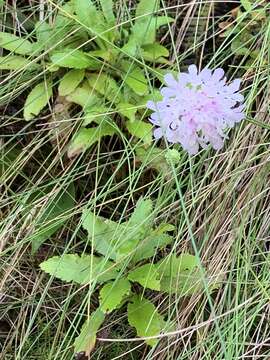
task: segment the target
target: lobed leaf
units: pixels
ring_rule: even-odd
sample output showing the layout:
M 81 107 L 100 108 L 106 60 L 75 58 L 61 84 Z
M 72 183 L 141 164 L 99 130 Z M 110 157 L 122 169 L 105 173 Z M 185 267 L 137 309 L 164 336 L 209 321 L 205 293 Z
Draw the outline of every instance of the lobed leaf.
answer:
M 131 271 L 128 275 L 128 279 L 133 282 L 137 282 L 142 286 L 145 288 L 149 288 L 150 289 L 159 291 L 160 289 L 160 276 L 157 270 L 157 268 L 155 264 L 149 263 L 151 264 L 146 264 L 139 267 Z
M 45 261 L 40 264 L 40 268 L 47 273 L 57 278 L 67 282 L 75 282 L 79 284 L 83 284 L 95 282 L 102 283 L 117 277 L 117 271 L 114 264 L 110 261 L 106 261 L 103 257 L 99 257 L 92 255 L 88 255 L 84 254 L 80 256 L 77 254 L 65 254 L 61 256 L 56 256 L 52 257 Z
M 120 278 L 122 279 L 117 279 L 113 282 L 110 282 L 104 285 L 100 291 L 100 297 L 99 295 L 100 302 L 100 306 L 101 310 L 105 313 L 109 313 L 115 309 L 122 303 L 124 298 L 130 293 L 131 289 L 131 285 L 129 281 L 125 278 Z
M 138 336 L 145 337 L 156 336 L 160 334 L 165 325 L 165 323 L 162 317 L 158 312 L 154 305 L 148 300 L 144 298 L 137 296 L 132 297 L 132 303 L 128 303 L 128 318 L 129 324 L 135 328 L 137 332 Z M 150 346 L 154 346 L 158 343 L 158 339 L 152 338 L 154 339 L 148 339 L 144 341 Z

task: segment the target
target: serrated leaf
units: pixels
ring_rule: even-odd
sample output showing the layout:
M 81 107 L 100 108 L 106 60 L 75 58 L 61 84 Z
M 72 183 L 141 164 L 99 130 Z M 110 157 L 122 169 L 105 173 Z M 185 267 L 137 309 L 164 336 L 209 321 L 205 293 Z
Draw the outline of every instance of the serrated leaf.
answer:
M 167 60 L 163 58 L 169 56 L 169 51 L 163 46 L 157 43 L 152 43 L 154 44 L 147 44 L 142 46 L 142 54 L 143 58 L 147 61 L 156 62 L 160 62 L 160 60 L 163 64 L 165 60 L 165 64 L 167 61 Z
M 71 142 L 68 148 L 68 157 L 71 158 L 85 151 L 90 147 L 97 142 L 104 136 L 111 136 L 117 133 L 117 128 L 112 126 L 108 123 L 103 123 L 98 126 L 93 128 L 86 129 L 88 128 L 81 128 L 74 137 L 71 141 Z
M 136 148 L 136 159 L 143 163 L 146 167 L 154 169 L 161 173 L 163 173 L 166 178 L 170 179 L 173 175 L 171 163 L 176 164 L 180 161 L 180 154 L 176 150 L 172 152 L 170 151 L 175 149 L 165 149 L 165 150 L 157 148 L 153 146 L 153 147 L 146 149 L 142 147 Z
M 58 90 L 60 96 L 65 96 L 69 94 L 74 91 L 81 82 L 83 79 L 85 74 L 85 70 L 83 69 L 74 69 L 72 70 L 71 70 L 67 73 L 64 76 L 60 81 Z
M 3 70 L 33 70 L 38 68 L 40 66 L 23 57 L 14 55 L 8 55 L 6 56 L 0 57 L 0 69 Z
M 84 254 L 80 256 L 77 254 L 65 254 L 61 256 L 56 256 L 52 257 L 45 261 L 40 264 L 40 268 L 47 273 L 55 277 L 64 281 L 71 282 L 73 281 L 80 284 L 92 283 L 93 282 L 102 283 L 117 277 L 117 270 L 115 269 L 115 265 L 111 261 L 105 260 L 105 258 L 92 255 L 88 255 Z
M 131 289 L 131 285 L 129 281 L 125 278 L 121 278 L 121 279 L 110 282 L 104 285 L 100 291 L 100 297 L 99 295 L 100 303 L 100 307 L 104 313 L 107 313 L 112 311 L 118 307 L 126 296 L 129 295 Z
M 20 55 L 32 55 L 33 53 L 33 45 L 29 40 L 19 37 L 15 35 L 3 32 L 0 32 L 0 47 Z
M 251 1 L 247 0 L 240 0 L 241 4 L 245 10 L 246 11 L 248 12 L 252 10 L 252 5 Z
M 151 234 L 144 239 L 138 244 L 132 260 L 133 263 L 137 263 L 139 261 L 146 259 L 151 258 L 156 255 L 157 250 L 163 248 L 170 244 L 174 241 L 174 237 L 164 233 L 159 233 L 155 230 Z
M 144 298 L 136 297 L 134 296 L 131 303 L 128 304 L 128 320 L 130 325 L 136 328 L 138 336 L 145 337 L 156 336 L 160 334 L 165 325 L 165 323 L 162 317 L 158 312 L 154 305 L 148 300 Z M 158 343 L 158 339 L 148 339 L 144 341 L 150 346 L 154 346 Z
M 122 102 L 117 104 L 117 109 L 120 114 L 128 118 L 131 122 L 135 121 L 135 115 L 137 111 L 137 106 L 134 105 L 130 103 L 129 103 Z
M 100 94 L 102 95 L 109 100 L 114 102 L 118 102 L 121 101 L 121 93 L 119 88 L 116 82 L 113 78 L 108 75 L 104 73 L 98 74 L 93 74 L 95 73 L 88 75 L 88 82 L 91 88 L 92 88 Z
M 146 233 L 150 232 L 153 219 L 149 214 L 150 209 L 148 200 L 146 200 L 146 205 L 143 200 L 141 200 L 137 205 L 135 212 L 127 222 L 120 224 L 111 220 L 98 216 L 97 216 L 88 210 L 84 210 L 82 217 L 82 226 L 87 230 L 91 243 L 95 250 L 102 254 L 110 257 L 111 259 L 116 260 L 131 254 L 135 249 L 140 241 L 146 237 Z
M 145 145 L 150 145 L 152 141 L 152 130 L 153 128 L 151 124 L 140 120 L 136 120 L 135 122 L 131 122 L 130 120 L 126 122 L 127 131 L 128 130 L 130 134 L 140 139 L 144 142 Z
M 198 259 L 194 256 L 189 254 L 181 254 L 180 256 L 170 255 L 157 263 L 157 268 L 159 273 L 161 277 L 161 291 L 172 293 L 176 293 L 183 296 L 191 295 L 204 289 L 204 278 L 205 274 L 200 271 Z
M 101 66 L 99 62 L 95 60 L 90 58 L 87 54 L 80 50 L 76 49 L 63 49 L 63 50 L 52 53 L 51 58 L 52 63 L 59 66 L 68 68 L 77 69 L 86 69 L 86 68 L 94 70 L 98 69 Z
M 126 62 L 122 62 L 121 65 L 124 71 L 121 75 L 125 83 L 137 94 L 141 96 L 145 95 L 148 91 L 148 85 L 147 80 L 142 69 L 136 66 L 131 66 Z
M 74 91 L 67 95 L 66 99 L 70 102 L 73 102 L 79 105 L 85 109 L 89 107 L 90 108 L 94 106 L 96 106 L 100 104 L 101 100 L 97 93 L 91 89 L 87 81 L 84 81 L 81 85 L 77 87 Z
M 30 120 L 40 113 L 41 110 L 48 104 L 49 100 L 52 95 L 52 82 L 48 80 L 49 81 L 44 81 L 35 86 L 28 95 L 24 106 L 24 119 L 26 120 Z
M 96 339 L 96 335 L 100 327 L 104 321 L 105 319 L 105 315 L 101 310 L 99 307 L 96 311 L 91 314 L 90 318 L 86 320 L 81 329 L 80 334 L 75 340 L 74 347 L 76 348 L 74 349 L 75 353 L 85 353 L 85 356 L 89 356 L 91 352 L 95 345 Z
M 94 35 L 98 35 L 102 33 L 102 36 L 106 38 L 110 34 L 106 33 L 107 25 L 105 21 L 104 17 L 101 11 L 98 11 L 96 7 L 91 0 L 74 0 L 75 9 L 77 16 L 79 20 L 86 29 Z M 94 40 L 99 44 L 99 47 L 104 48 L 104 42 L 99 38 Z
M 48 193 L 46 195 L 46 190 L 39 193 L 34 193 L 31 200 L 32 203 L 44 197 L 47 197 L 47 205 L 41 207 L 35 215 L 35 220 L 34 225 L 33 232 L 31 236 L 32 252 L 35 253 L 41 245 L 43 243 L 52 236 L 55 232 L 61 228 L 67 219 L 66 220 L 65 214 L 73 208 L 75 201 L 75 188 L 72 182 L 67 188 L 62 189 L 55 195 L 54 193 L 50 193 L 51 188 L 50 187 L 47 189 Z
M 159 291 L 160 289 L 160 276 L 157 270 L 157 267 L 153 264 L 145 264 L 131 271 L 128 275 L 128 279 L 133 282 L 137 282 L 142 286 L 145 288 L 149 288 L 150 289 Z
M 153 202 L 149 199 L 145 199 L 141 197 L 138 201 L 134 210 L 128 221 L 128 225 L 131 227 L 143 227 L 143 228 L 148 230 L 152 227 L 153 223 Z
M 107 113 L 111 113 L 112 111 L 113 110 L 105 106 L 99 105 L 95 106 L 92 106 L 87 108 L 85 112 L 84 117 L 83 126 L 85 126 L 91 124 L 92 122 L 96 122 L 94 123 L 99 124 L 103 122 L 103 121 L 107 121 L 110 122 L 110 115 Z

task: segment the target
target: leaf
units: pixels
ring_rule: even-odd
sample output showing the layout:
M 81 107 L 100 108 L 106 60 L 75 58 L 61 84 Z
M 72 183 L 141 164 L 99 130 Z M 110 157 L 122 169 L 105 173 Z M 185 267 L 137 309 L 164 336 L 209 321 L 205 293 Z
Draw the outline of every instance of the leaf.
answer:
M 142 54 L 143 58 L 147 61 L 155 62 L 159 62 L 159 60 L 163 63 L 165 62 L 166 64 L 167 60 L 163 58 L 169 56 L 169 51 L 163 46 L 157 43 L 155 43 L 151 44 L 143 45 L 142 50 Z
M 204 273 L 202 274 L 199 268 L 199 263 L 198 259 L 194 256 L 189 254 L 182 254 L 178 257 L 173 254 L 163 259 L 156 264 L 161 278 L 161 291 L 172 293 L 176 293 L 182 296 L 192 295 L 193 294 L 202 291 L 204 288 Z
M 44 197 L 44 194 L 47 198 L 47 205 L 40 208 L 37 214 L 35 214 L 35 218 L 33 234 L 31 235 L 32 251 L 34 254 L 43 243 L 48 239 L 65 223 L 66 219 L 65 214 L 69 212 L 73 208 L 75 201 L 75 188 L 72 182 L 68 187 L 60 190 L 55 197 L 54 193 L 51 197 L 50 193 L 44 193 L 44 191 L 40 193 L 35 194 L 31 200 L 32 203 Z M 47 191 L 52 189 L 50 187 Z
M 111 0 L 100 0 L 100 2 L 102 9 L 103 14 L 109 25 L 112 26 L 114 25 L 116 20 L 113 11 L 113 1 Z
M 131 122 L 134 122 L 135 120 L 135 115 L 137 111 L 137 106 L 134 105 L 130 103 L 122 102 L 117 104 L 117 109 L 119 113 L 123 116 L 128 118 Z
M 150 209 L 148 200 L 144 201 L 140 200 L 137 205 L 136 209 L 130 219 L 124 223 L 118 223 L 108 219 L 98 216 L 86 209 L 83 213 L 82 218 L 82 225 L 85 230 L 87 230 L 91 243 L 95 250 L 104 255 L 109 257 L 114 260 L 120 259 L 120 258 L 131 254 L 138 245 L 139 241 L 146 237 L 146 233 L 150 231 L 150 223 L 151 225 L 153 220 L 149 213 Z M 144 220 L 140 220 L 144 217 Z
M 97 93 L 92 89 L 90 87 L 87 81 L 84 81 L 84 82 L 66 97 L 67 101 L 76 103 L 85 109 L 89 107 L 96 106 L 100 103 L 100 98 L 99 98 Z
M 113 102 L 119 102 L 121 99 L 121 93 L 119 88 L 116 82 L 113 78 L 108 75 L 104 73 L 96 74 L 95 75 L 94 73 L 89 75 L 88 80 L 89 86 L 109 100 Z
M 3 146 L 3 144 L 1 144 L 0 149 L 0 183 L 4 184 L 4 179 L 5 175 L 9 176 L 12 172 L 12 169 L 16 168 L 16 174 L 15 176 L 20 173 L 20 170 L 21 162 L 19 166 L 17 161 L 15 161 L 19 158 L 22 153 L 22 149 L 12 146 Z M 5 174 L 8 173 L 10 174 Z M 14 174 L 13 177 L 14 179 Z
M 74 69 L 72 70 L 71 70 L 67 73 L 64 76 L 60 81 L 58 90 L 60 96 L 65 96 L 69 94 L 74 91 L 83 79 L 86 72 L 82 69 Z
M 108 313 L 112 311 L 118 307 L 126 296 L 129 295 L 131 289 L 131 285 L 129 281 L 125 278 L 121 278 L 121 279 L 105 284 L 100 291 L 100 297 L 99 295 L 100 303 L 100 307 L 104 313 Z
M 104 17 L 101 11 L 98 11 L 96 7 L 91 0 L 74 0 L 75 10 L 79 20 L 84 27 L 94 35 L 98 35 L 102 33 L 102 37 L 106 38 L 110 34 L 106 33 L 107 27 Z M 94 40 L 99 44 L 99 46 L 102 48 L 106 47 L 103 41 L 99 38 Z
M 171 163 L 177 165 L 180 161 L 180 154 L 177 150 L 173 149 L 160 149 L 156 147 L 152 146 L 151 148 L 145 149 L 141 146 L 136 148 L 136 160 L 142 162 L 144 166 L 147 166 L 148 168 L 152 168 L 163 174 L 166 178 L 170 179 L 173 175 Z
M 0 57 L 0 70 L 33 70 L 39 67 L 40 66 L 27 59 L 23 57 L 14 55 L 8 55 L 6 56 Z
M 33 53 L 33 44 L 29 41 L 26 39 L 16 36 L 15 35 L 3 32 L 0 32 L 0 47 L 1 47 L 12 52 L 22 55 L 32 55 Z
M 247 0 L 240 0 L 241 2 L 241 4 L 245 10 L 246 11 L 248 12 L 252 10 L 252 5 L 251 1 Z
M 31 91 L 28 95 L 26 101 L 24 105 L 24 119 L 26 120 L 30 120 L 40 113 L 41 110 L 48 104 L 49 100 L 52 95 L 52 85 L 51 81 L 47 80 L 49 81 L 44 81 L 36 85 Z
M 133 263 L 137 263 L 139 261 L 149 258 L 151 258 L 156 255 L 157 250 L 165 247 L 170 244 L 174 241 L 174 237 L 164 233 L 160 233 L 156 230 L 152 232 L 144 239 L 137 245 L 136 251 L 133 257 L 132 256 L 132 261 Z
M 143 121 L 139 120 L 132 122 L 130 120 L 126 122 L 126 127 L 130 134 L 140 139 L 144 142 L 145 145 L 150 145 L 152 141 L 152 125 Z
M 156 267 L 155 264 L 146 264 L 139 267 L 132 271 L 128 274 L 128 278 L 130 281 L 137 282 L 142 286 L 145 288 L 149 288 L 150 289 L 159 291 L 160 289 L 160 277 Z
M 94 122 L 97 124 L 99 124 L 103 122 L 103 121 L 107 122 L 106 121 L 110 122 L 110 116 L 108 113 L 112 112 L 112 109 L 109 108 L 105 106 L 99 105 L 95 106 L 92 106 L 87 108 L 85 112 L 84 117 L 83 126 L 86 126 Z
M 87 319 L 83 325 L 79 335 L 75 340 L 74 346 L 75 348 L 75 353 L 85 353 L 85 356 L 88 357 L 93 349 L 95 345 L 96 339 L 96 335 L 100 327 L 104 321 L 105 319 L 105 315 L 101 310 L 99 307 L 95 312 L 92 313 L 89 319 Z
M 158 11 L 160 7 L 159 5 L 159 1 L 155 0 L 140 0 L 136 8 L 136 17 L 145 16 L 149 16 L 156 11 Z M 138 21 L 139 21 L 139 19 L 135 20 Z
M 145 337 L 155 336 L 159 335 L 165 325 L 165 323 L 163 319 L 153 304 L 147 299 L 138 297 L 137 295 L 132 298 L 132 303 L 128 303 L 128 320 L 130 325 L 136 328 L 138 336 Z M 158 339 L 148 339 L 144 341 L 150 346 L 154 346 L 158 343 Z
M 149 231 L 153 224 L 153 202 L 149 199 L 144 199 L 142 196 L 138 201 L 134 210 L 129 220 L 128 221 L 128 225 L 132 227 L 135 226 L 136 228 L 141 227 L 145 228 L 143 229 Z
M 117 132 L 117 128 L 112 126 L 108 123 L 103 123 L 98 126 L 93 128 L 86 129 L 88 128 L 81 128 L 74 137 L 71 141 L 71 142 L 68 148 L 68 157 L 71 158 L 85 151 L 95 143 L 99 141 L 103 136 L 111 136 Z
M 63 49 L 63 50 L 52 53 L 51 58 L 52 63 L 59 66 L 68 68 L 77 69 L 86 69 L 86 68 L 94 70 L 98 69 L 100 67 L 100 63 L 99 62 L 95 60 L 90 58 L 87 54 L 80 50 L 76 49 Z
M 35 30 L 37 38 L 37 47 L 41 48 L 40 49 L 40 50 L 44 50 L 49 49 L 50 46 L 53 46 L 54 48 L 55 42 L 51 40 L 53 40 L 52 35 L 53 30 L 52 28 L 47 22 L 43 21 L 38 21 L 35 25 Z
M 57 278 L 67 282 L 75 282 L 79 284 L 83 284 L 95 282 L 102 283 L 117 277 L 117 272 L 115 268 L 115 264 L 107 260 L 103 257 L 99 257 L 92 255 L 84 254 L 80 256 L 77 254 L 65 254 L 61 256 L 56 256 L 52 257 L 45 261 L 40 264 L 40 268 L 47 273 Z
M 144 73 L 142 69 L 136 66 L 131 66 L 126 62 L 122 61 L 121 65 L 124 71 L 121 75 L 125 83 L 137 94 L 141 96 L 146 94 L 148 91 L 148 86 L 147 81 L 144 75 Z

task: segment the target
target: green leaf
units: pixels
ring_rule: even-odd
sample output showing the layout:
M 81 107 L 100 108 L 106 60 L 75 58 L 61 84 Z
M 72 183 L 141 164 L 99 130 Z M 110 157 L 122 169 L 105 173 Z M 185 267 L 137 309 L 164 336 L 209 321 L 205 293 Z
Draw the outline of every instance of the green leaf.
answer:
M 138 201 L 134 210 L 129 220 L 128 219 L 128 224 L 131 228 L 135 226 L 138 230 L 139 227 L 149 231 L 153 224 L 153 202 L 149 199 L 145 199 L 141 197 Z
M 167 60 L 163 58 L 169 56 L 169 51 L 163 46 L 157 43 L 155 43 L 151 44 L 143 45 L 142 50 L 142 54 L 143 58 L 147 61 L 155 62 L 159 62 L 160 59 L 162 63 L 167 62 Z
M 173 175 L 171 163 L 177 165 L 180 160 L 180 154 L 177 150 L 171 149 L 160 149 L 156 147 L 152 146 L 151 148 L 145 149 L 141 147 L 136 148 L 136 159 L 143 163 L 143 164 L 149 168 L 152 168 L 163 174 L 166 178 L 170 179 Z
M 9 172 L 9 175 L 12 171 L 12 169 L 16 168 L 18 175 L 19 173 L 19 168 L 17 159 L 19 158 L 23 151 L 20 148 L 12 146 L 3 146 L 1 143 L 0 150 L 0 183 L 2 183 L 3 185 L 5 175 L 7 175 L 6 172 Z
M 39 47 L 39 50 L 45 50 L 49 48 L 50 46 L 54 46 L 55 44 L 54 42 L 53 44 L 52 34 L 53 30 L 52 28 L 47 22 L 43 21 L 38 21 L 35 25 L 35 30 L 37 38 L 37 47 Z
M 146 94 L 147 92 L 148 94 L 148 85 L 147 80 L 142 69 L 136 66 L 130 66 L 130 64 L 122 61 L 121 65 L 123 69 L 124 70 L 122 74 L 121 74 L 124 81 L 135 93 L 141 96 Z
M 39 67 L 40 66 L 36 64 L 23 57 L 14 55 L 8 55 L 6 56 L 0 57 L 0 70 L 33 70 Z
M 156 11 L 158 11 L 160 7 L 159 5 L 159 1 L 155 0 L 140 0 L 136 8 L 136 17 L 145 16 L 149 16 Z M 136 21 L 139 21 L 139 19 L 136 19 Z
M 96 7 L 91 0 L 74 0 L 75 8 L 76 13 L 79 20 L 84 27 L 94 35 L 98 35 L 102 33 L 102 37 L 106 38 L 110 35 L 105 32 L 107 28 L 107 24 L 101 11 L 98 11 Z M 99 44 L 99 46 L 102 48 L 106 47 L 104 41 L 98 38 L 94 40 Z
M 130 103 L 122 102 L 117 104 L 117 110 L 122 116 L 126 117 L 132 122 L 136 121 L 135 120 L 135 115 L 137 111 L 137 106 L 134 105 Z
M 252 5 L 251 1 L 247 0 L 240 0 L 241 2 L 241 4 L 245 10 L 246 11 L 248 12 L 252 10 Z
M 147 299 L 138 297 L 139 296 L 134 296 L 131 303 L 128 304 L 128 320 L 130 325 L 136 328 L 138 336 L 145 337 L 156 336 L 160 334 L 165 325 L 165 323 L 163 319 L 153 304 Z M 144 341 L 150 346 L 154 346 L 158 343 L 158 339 L 148 339 Z
M 127 131 L 128 130 L 130 134 L 140 139 L 144 142 L 145 145 L 150 145 L 152 141 L 152 125 L 150 124 L 140 120 L 136 120 L 135 122 L 131 122 L 130 120 L 126 122 Z
M 67 73 L 64 76 L 60 81 L 58 90 L 60 96 L 65 96 L 69 94 L 74 91 L 84 78 L 85 72 L 83 69 L 74 69 L 72 70 L 71 70 Z
M 91 124 L 92 122 L 96 122 L 94 123 L 99 124 L 103 122 L 104 121 L 110 122 L 110 115 L 107 113 L 110 113 L 114 110 L 105 106 L 99 105 L 95 106 L 88 107 L 85 111 L 83 125 L 84 126 Z
M 91 314 L 90 318 L 85 321 L 84 325 L 83 325 L 79 335 L 75 340 L 74 346 L 75 348 L 75 353 L 85 353 L 85 357 L 89 357 L 91 352 L 93 349 L 95 345 L 96 339 L 96 335 L 100 327 L 101 326 L 105 319 L 105 315 L 101 310 L 99 307 L 96 311 Z
M 159 291 L 160 289 L 160 277 L 155 264 L 146 264 L 139 267 L 132 271 L 128 274 L 128 279 L 133 282 L 137 282 L 145 288 L 149 288 L 150 289 Z
M 82 222 L 83 228 L 87 230 L 91 243 L 95 250 L 104 255 L 109 257 L 114 260 L 116 260 L 127 255 L 131 254 L 138 245 L 139 241 L 145 238 L 150 230 L 151 225 L 153 220 L 152 216 L 149 216 L 149 212 L 152 209 L 149 205 L 149 201 L 141 199 L 138 203 L 135 212 L 127 222 L 120 224 L 111 220 L 98 216 L 97 216 L 88 210 L 84 210 L 82 217 Z
M 161 277 L 161 291 L 172 293 L 176 293 L 183 296 L 191 295 L 198 292 L 203 291 L 204 287 L 204 273 L 202 274 L 199 267 L 199 263 L 198 259 L 194 256 L 189 254 L 182 254 L 178 257 L 174 254 L 166 257 L 156 264 L 159 273 Z
M 116 21 L 113 10 L 113 1 L 111 0 L 100 0 L 100 2 L 102 9 L 103 14 L 109 25 L 112 26 L 114 25 Z
M 79 105 L 85 109 L 95 106 L 99 105 L 101 102 L 101 100 L 97 93 L 92 89 L 90 87 L 87 81 L 84 81 L 84 82 L 66 97 L 66 101 L 73 102 Z
M 83 284 L 95 282 L 102 283 L 117 277 L 117 271 L 115 268 L 115 264 L 109 261 L 102 257 L 98 257 L 93 255 L 84 254 L 80 256 L 77 254 L 65 254 L 61 256 L 56 256 L 52 257 L 45 261 L 40 264 L 40 268 L 47 273 L 57 278 L 67 282 L 71 282 L 73 281 L 80 284 Z
M 117 128 L 105 122 L 96 127 L 87 129 L 88 128 L 81 128 L 76 134 L 72 140 L 68 148 L 68 157 L 71 158 L 85 151 L 90 147 L 97 142 L 104 136 L 111 136 L 116 133 L 117 133 Z
M 24 106 L 24 119 L 26 120 L 30 120 L 40 113 L 41 110 L 48 104 L 49 100 L 52 95 L 52 82 L 48 80 L 49 81 L 44 81 L 35 86 L 28 95 Z
M 104 73 L 96 74 L 93 73 L 89 75 L 88 80 L 90 87 L 106 98 L 110 101 L 115 102 L 117 102 L 121 101 L 121 95 L 120 90 L 116 82 L 113 78 L 108 75 Z
M 118 307 L 126 296 L 129 295 L 131 289 L 131 285 L 129 281 L 125 278 L 121 278 L 121 279 L 108 283 L 101 288 L 100 293 L 100 306 L 102 310 L 104 313 L 108 313 L 112 311 Z
M 0 32 L 0 47 L 1 47 L 12 52 L 22 55 L 32 55 L 33 53 L 33 44 L 29 41 L 26 39 L 16 36 L 15 35 L 3 32 Z
M 98 69 L 101 66 L 99 62 L 95 60 L 90 58 L 87 54 L 80 50 L 76 49 L 63 49 L 63 50 L 52 53 L 51 58 L 52 63 L 59 66 L 68 68 L 77 69 L 84 69 L 86 68 L 94 70 Z
M 144 239 L 137 245 L 136 251 L 132 259 L 133 264 L 134 263 L 138 263 L 136 262 L 155 256 L 158 249 L 161 249 L 172 243 L 174 241 L 174 237 L 169 235 L 165 233 L 160 233 L 159 228 L 152 232 Z M 170 230 L 165 230 L 164 228 L 164 231 L 172 231 Z
M 52 189 L 50 187 L 45 190 L 45 195 L 44 192 L 34 193 L 31 202 L 37 201 L 39 199 L 45 197 L 48 205 L 40 208 L 38 213 L 35 215 L 34 228 L 32 236 L 31 234 L 32 251 L 34 254 L 43 243 L 52 236 L 55 232 L 61 228 L 67 219 L 64 214 L 68 213 L 74 206 L 75 200 L 75 188 L 72 182 L 66 189 L 61 189 L 55 196 L 55 192 L 47 192 Z

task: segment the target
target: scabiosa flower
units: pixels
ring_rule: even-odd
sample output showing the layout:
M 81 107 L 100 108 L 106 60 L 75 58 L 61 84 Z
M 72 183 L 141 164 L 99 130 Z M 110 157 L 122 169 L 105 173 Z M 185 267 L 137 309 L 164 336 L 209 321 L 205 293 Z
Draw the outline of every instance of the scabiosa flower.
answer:
M 161 89 L 162 100 L 157 102 L 149 101 L 146 106 L 153 111 L 149 120 L 156 126 L 154 132 L 154 136 L 157 140 L 163 136 L 171 143 L 180 143 L 185 150 L 192 154 L 197 154 L 200 144 L 204 149 L 209 143 L 217 150 L 223 147 L 225 137 L 227 138 L 225 131 L 233 126 L 244 118 L 244 113 L 243 96 L 238 92 L 241 80 L 237 78 L 227 86 L 223 71 L 220 67 L 214 71 L 206 68 L 199 73 L 195 65 L 188 66 L 188 73 L 179 73 L 177 80 L 170 74 L 165 75 L 164 79 L 167 85 Z

